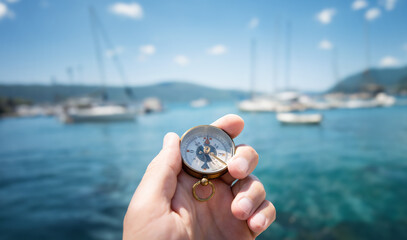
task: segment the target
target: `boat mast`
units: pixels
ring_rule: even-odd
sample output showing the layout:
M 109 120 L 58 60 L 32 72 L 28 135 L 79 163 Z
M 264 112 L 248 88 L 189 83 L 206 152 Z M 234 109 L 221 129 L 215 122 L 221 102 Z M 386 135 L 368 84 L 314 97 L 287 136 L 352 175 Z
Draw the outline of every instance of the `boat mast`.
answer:
M 365 55 L 366 67 L 363 76 L 363 81 L 366 85 L 367 84 L 373 79 L 371 79 L 370 68 L 370 58 L 371 54 L 370 43 L 370 37 L 369 24 L 367 19 L 365 19 L 364 24 L 364 28 L 365 46 Z M 361 90 L 366 90 L 368 89 L 363 89 L 363 85 Z
M 255 91 L 254 89 L 255 85 L 255 80 L 256 74 L 255 76 L 256 66 L 256 42 L 255 38 L 252 38 L 251 43 L 251 49 L 250 74 L 250 88 L 251 94 L 250 92 L 251 98 L 252 99 L 254 99 Z
M 286 87 L 285 85 L 286 90 L 288 90 L 290 86 L 290 69 L 291 45 L 291 22 L 289 21 L 287 22 L 286 37 L 286 70 L 285 68 Z
M 128 83 L 126 75 L 122 64 L 117 54 L 112 54 L 112 58 L 119 75 L 120 78 L 122 82 L 125 87 L 125 92 L 128 97 L 131 98 L 133 97 L 133 93 L 131 88 L 127 87 L 128 86 L 127 82 Z M 114 50 L 114 46 L 102 23 L 96 14 L 96 12 L 91 7 L 92 12 L 94 25 L 98 27 L 101 36 L 104 42 L 108 48 Z M 97 35 L 97 32 L 94 33 Z M 100 53 L 99 51 L 99 55 L 100 57 Z
M 337 49 L 335 45 L 332 50 L 332 65 L 334 81 L 334 86 L 338 84 L 339 82 L 338 64 L 337 57 L 338 57 L 337 54 Z
M 279 43 L 280 31 L 279 33 L 280 22 L 279 18 L 277 18 L 274 24 L 274 31 L 275 29 L 274 38 L 274 51 L 273 64 L 273 68 L 272 87 L 274 92 L 277 92 L 278 78 L 279 68 L 278 70 L 279 57 L 278 59 L 279 53 Z
M 70 96 L 71 97 L 73 97 L 75 95 L 74 90 L 74 71 L 72 67 L 67 67 L 66 71 L 67 73 L 70 86 L 69 90 Z
M 365 20 L 364 23 L 365 47 L 365 61 L 366 67 L 365 71 L 368 72 L 370 65 L 370 38 L 368 20 Z
M 104 63 L 102 56 L 101 44 L 98 37 L 97 28 L 97 16 L 95 11 L 93 7 L 89 7 L 89 11 L 91 27 L 94 42 L 96 58 L 98 66 L 99 72 L 99 76 L 102 83 L 102 98 L 103 102 L 108 100 L 108 96 L 106 92 L 106 75 Z

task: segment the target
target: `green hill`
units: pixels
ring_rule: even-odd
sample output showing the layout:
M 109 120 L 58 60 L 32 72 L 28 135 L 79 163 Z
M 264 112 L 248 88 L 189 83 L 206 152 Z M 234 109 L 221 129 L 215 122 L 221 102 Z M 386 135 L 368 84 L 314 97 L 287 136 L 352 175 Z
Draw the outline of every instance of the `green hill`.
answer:
M 333 87 L 329 92 L 339 92 L 352 93 L 364 91 L 373 92 L 371 91 L 383 90 L 390 93 L 395 94 L 405 91 L 407 91 L 407 66 L 399 68 L 375 69 L 371 69 L 371 70 L 355 74 L 345 78 Z
M 242 99 L 248 97 L 248 93 L 242 91 L 218 89 L 184 82 L 172 82 L 167 82 L 153 85 L 130 88 L 133 93 L 133 100 L 141 100 L 148 97 L 158 97 L 165 102 L 179 102 L 190 101 L 199 98 L 206 98 L 212 101 L 226 101 Z M 50 102 L 63 100 L 69 97 L 90 96 L 100 96 L 102 91 L 100 87 L 94 86 L 74 85 L 76 86 L 60 85 L 18 85 L 4 84 L 0 86 L 0 97 L 17 98 L 25 99 L 35 102 Z M 109 100 L 118 101 L 124 101 L 128 100 L 123 87 L 107 87 L 106 89 Z

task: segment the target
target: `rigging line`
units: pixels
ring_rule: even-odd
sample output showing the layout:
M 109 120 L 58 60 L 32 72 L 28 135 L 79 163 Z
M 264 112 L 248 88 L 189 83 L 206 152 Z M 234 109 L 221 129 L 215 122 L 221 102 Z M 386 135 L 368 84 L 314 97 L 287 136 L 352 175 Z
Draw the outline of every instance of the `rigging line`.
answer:
M 280 18 L 278 18 L 275 20 L 274 27 L 274 35 L 273 44 L 272 48 L 274 49 L 273 55 L 274 54 L 273 58 L 272 69 L 273 69 L 272 82 L 274 92 L 277 92 L 278 85 L 279 69 L 279 49 L 280 41 L 279 43 L 280 34 L 279 30 L 280 24 Z
M 89 7 L 89 11 L 91 27 L 95 48 L 96 56 L 97 63 L 99 70 L 100 79 L 102 83 L 102 96 L 103 100 L 107 100 L 106 87 L 106 75 L 105 68 L 103 60 L 101 53 L 101 44 L 98 37 L 97 30 L 96 15 L 95 11 L 93 7 Z
M 286 70 L 285 68 L 286 87 L 285 85 L 286 90 L 289 90 L 290 84 L 290 75 L 291 51 L 291 23 L 289 20 L 287 23 L 286 42 L 287 46 L 286 47 Z
M 250 85 L 251 95 L 251 99 L 254 99 L 255 91 L 254 87 L 255 83 L 256 71 L 256 50 L 256 40 L 253 38 L 251 41 L 251 62 L 250 69 Z
M 95 13 L 95 20 L 96 24 L 98 24 L 100 32 L 100 33 L 108 48 L 114 50 L 114 46 L 105 28 L 101 21 Z M 127 80 L 122 63 L 121 62 L 117 55 L 117 54 L 114 53 L 112 56 L 114 64 L 115 64 L 120 77 L 124 85 L 127 86 Z
M 371 75 L 370 72 L 370 60 L 371 56 L 370 37 L 370 31 L 369 24 L 368 20 L 365 19 L 364 24 L 365 50 L 365 55 L 366 67 L 365 71 L 363 75 L 363 79 L 365 83 L 368 83 L 372 81 Z
M 332 66 L 334 81 L 334 86 L 338 84 L 339 83 L 339 79 L 338 64 L 338 57 L 337 48 L 335 45 L 334 48 L 332 50 Z

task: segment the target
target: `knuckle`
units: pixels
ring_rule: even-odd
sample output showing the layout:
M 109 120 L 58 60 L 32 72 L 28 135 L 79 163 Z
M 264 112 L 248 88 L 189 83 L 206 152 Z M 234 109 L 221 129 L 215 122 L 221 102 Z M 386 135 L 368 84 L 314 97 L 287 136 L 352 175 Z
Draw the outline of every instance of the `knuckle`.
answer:
M 256 161 L 259 159 L 259 155 L 255 149 L 251 147 L 250 146 L 252 156 L 253 156 Z
M 256 180 L 254 180 L 251 185 L 252 185 L 252 187 L 255 193 L 263 198 L 265 198 L 266 194 L 264 186 L 260 181 Z
M 276 218 L 276 209 L 274 205 L 269 201 L 268 200 L 270 210 L 271 212 L 271 222 L 274 222 Z
M 259 158 L 259 155 L 256 150 L 252 147 L 247 145 L 239 145 L 238 147 L 238 151 L 236 152 L 240 152 L 240 154 L 248 156 L 249 158 L 255 160 L 256 162 Z
M 247 154 L 251 157 L 249 158 L 252 159 L 256 161 L 259 159 L 259 156 L 257 152 L 253 147 L 249 146 L 244 146 L 244 149 L 246 153 Z
M 243 189 L 248 189 L 246 190 L 250 191 L 253 196 L 256 196 L 257 199 L 263 199 L 263 201 L 266 197 L 266 191 L 264 187 L 263 183 L 261 183 L 257 177 L 253 175 L 249 175 L 249 179 L 246 181 L 245 182 Z
M 257 180 L 253 182 L 254 187 L 258 190 L 261 191 L 265 192 L 263 191 L 265 191 L 264 185 L 259 181 Z

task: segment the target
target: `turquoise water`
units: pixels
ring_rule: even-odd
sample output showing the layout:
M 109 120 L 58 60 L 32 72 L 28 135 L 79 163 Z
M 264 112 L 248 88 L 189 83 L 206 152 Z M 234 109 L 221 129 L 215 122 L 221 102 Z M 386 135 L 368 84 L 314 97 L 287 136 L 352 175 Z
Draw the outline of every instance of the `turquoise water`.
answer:
M 258 239 L 407 239 L 407 107 L 400 107 L 358 110 L 343 110 L 325 111 L 322 126 L 282 126 L 275 119 L 275 114 L 261 114 L 239 113 L 233 104 L 219 104 L 200 109 L 194 109 L 180 105 L 169 106 L 169 110 L 160 114 L 140 116 L 135 123 L 64 125 L 52 118 L 0 119 L 0 239 L 120 239 L 124 214 L 133 192 L 141 178 L 147 165 L 159 151 L 166 132 L 171 131 L 181 134 L 192 126 L 210 123 L 226 113 L 238 113 L 247 122 L 244 131 L 234 142 L 253 145 L 260 155 L 260 161 L 255 173 L 263 182 L 267 191 L 267 198 L 275 204 L 277 211 L 277 221 Z

